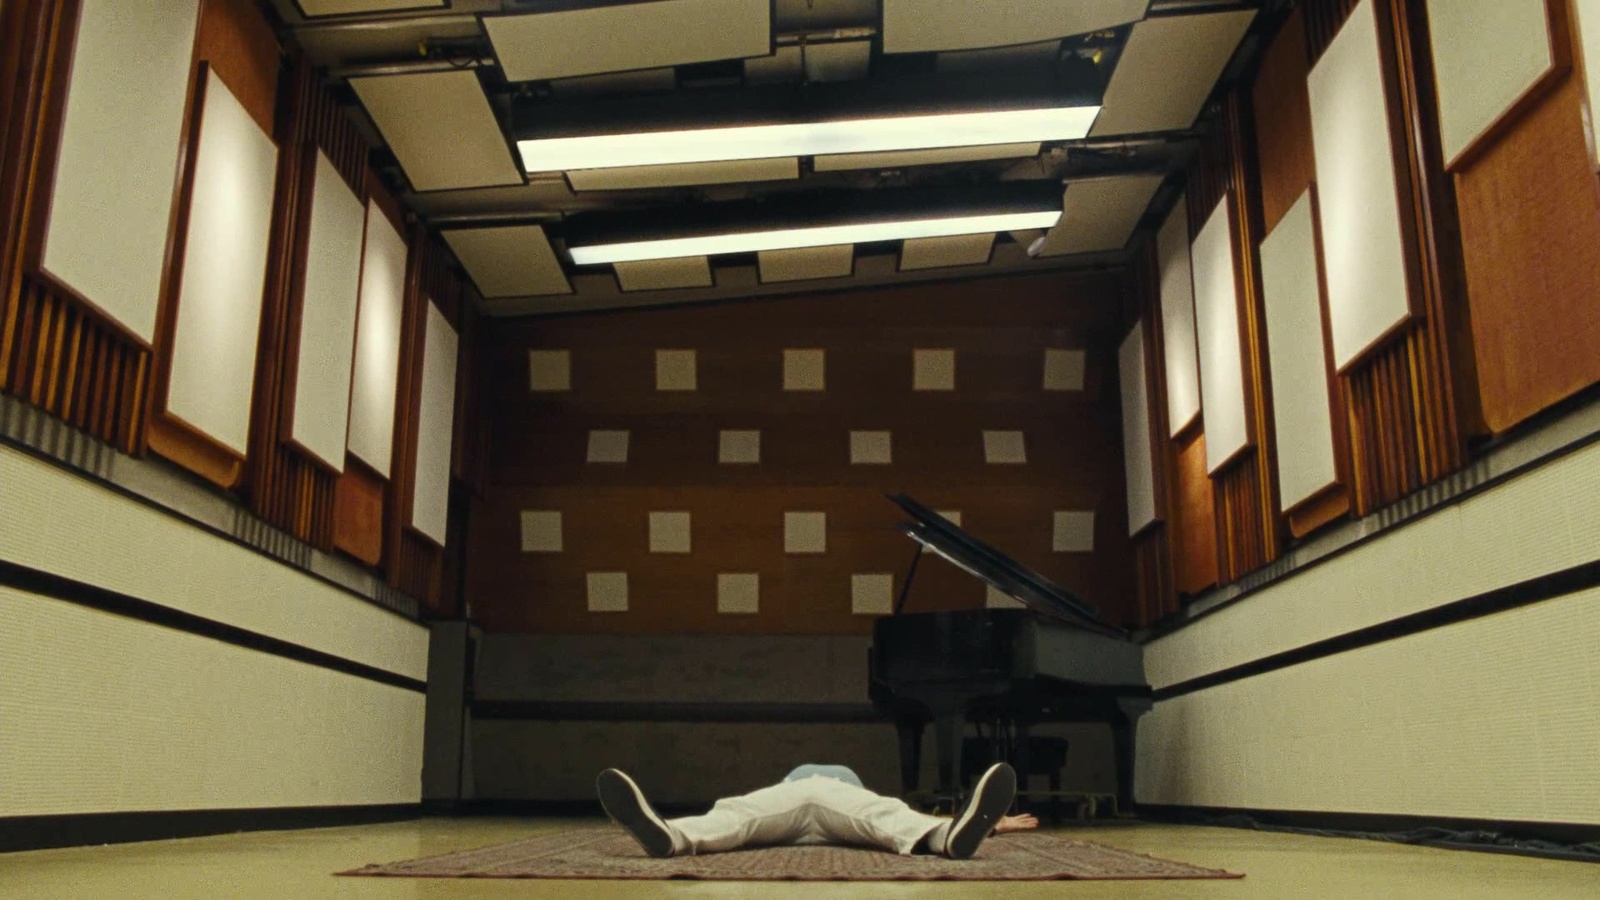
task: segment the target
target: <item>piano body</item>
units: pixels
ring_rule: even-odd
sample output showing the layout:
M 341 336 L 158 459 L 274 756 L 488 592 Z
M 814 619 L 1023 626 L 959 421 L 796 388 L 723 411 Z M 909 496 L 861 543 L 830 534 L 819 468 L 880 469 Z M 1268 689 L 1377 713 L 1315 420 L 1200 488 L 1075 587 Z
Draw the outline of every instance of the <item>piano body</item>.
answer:
M 906 495 L 889 496 L 912 518 L 900 528 L 919 545 L 892 615 L 876 621 L 870 655 L 869 690 L 873 705 L 894 719 L 898 731 L 903 793 L 908 796 L 918 789 L 924 727 L 934 725 L 938 780 L 937 797 L 955 802 L 959 798 L 962 744 L 967 722 L 993 722 L 1016 737 L 1013 752 L 1019 775 L 1027 771 L 1028 728 L 1043 722 L 1105 722 L 1111 726 L 1118 769 L 1118 806 L 1131 811 L 1135 730 L 1138 717 L 1151 707 L 1151 690 L 1145 677 L 1141 647 L 1068 592 L 977 539 Z M 1026 605 L 1027 609 L 992 609 L 902 614 L 922 551 L 929 550 Z

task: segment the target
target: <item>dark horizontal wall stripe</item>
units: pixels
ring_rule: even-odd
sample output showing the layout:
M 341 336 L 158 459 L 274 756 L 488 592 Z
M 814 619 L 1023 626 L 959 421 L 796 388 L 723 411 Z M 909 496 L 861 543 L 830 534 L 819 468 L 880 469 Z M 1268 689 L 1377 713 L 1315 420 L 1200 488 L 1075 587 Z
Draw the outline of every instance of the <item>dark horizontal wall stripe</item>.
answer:
M 1158 702 L 1315 660 L 1564 596 L 1600 586 L 1600 559 L 1474 596 L 1219 671 L 1157 690 L 1154 696 Z
M 707 722 L 728 723 L 830 723 L 883 722 L 890 721 L 869 704 L 821 704 L 708 703 L 479 701 L 472 705 L 473 718 L 483 720 Z
M 98 813 L 77 815 L 0 817 L 0 852 L 8 852 L 213 835 L 247 831 L 274 830 L 368 824 L 420 818 L 422 812 L 420 804 L 393 804 L 389 805 Z
M 419 693 L 427 691 L 425 682 L 362 663 L 99 587 L 0 559 L 0 584 L 31 593 L 69 602 L 148 623 L 192 634 Z
M 1140 819 L 1175 823 L 1370 839 L 1447 848 L 1510 853 L 1600 863 L 1600 825 L 1489 820 L 1335 812 L 1208 808 L 1139 804 Z
M 415 601 L 406 597 L 408 609 L 401 609 L 264 549 L 238 536 L 186 515 L 119 484 L 99 473 L 68 465 L 47 450 L 0 431 L 0 447 L 13 449 L 39 460 L 61 468 L 105 490 L 134 501 L 147 508 L 160 513 L 188 527 L 196 529 L 262 556 L 288 568 L 295 573 L 333 588 L 410 622 L 420 622 Z M 287 538 L 308 552 L 311 548 L 293 538 Z M 0 396 L 0 413 L 5 413 L 4 398 Z

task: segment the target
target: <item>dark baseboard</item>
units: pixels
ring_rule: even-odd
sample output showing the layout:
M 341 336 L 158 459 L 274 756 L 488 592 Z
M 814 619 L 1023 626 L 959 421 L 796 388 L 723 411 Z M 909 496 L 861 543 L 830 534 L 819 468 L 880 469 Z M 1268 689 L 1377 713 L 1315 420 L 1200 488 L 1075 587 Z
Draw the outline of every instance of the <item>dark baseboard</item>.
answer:
M 0 817 L 0 852 L 7 852 L 204 836 L 251 831 L 296 829 L 368 824 L 415 819 L 422 815 L 421 804 L 393 804 L 389 805 L 96 813 L 92 814 Z
M 1356 813 L 1209 808 L 1139 804 L 1136 812 L 1141 820 L 1171 823 L 1377 840 L 1441 848 L 1504 853 L 1600 863 L 1600 825 L 1510 821 Z

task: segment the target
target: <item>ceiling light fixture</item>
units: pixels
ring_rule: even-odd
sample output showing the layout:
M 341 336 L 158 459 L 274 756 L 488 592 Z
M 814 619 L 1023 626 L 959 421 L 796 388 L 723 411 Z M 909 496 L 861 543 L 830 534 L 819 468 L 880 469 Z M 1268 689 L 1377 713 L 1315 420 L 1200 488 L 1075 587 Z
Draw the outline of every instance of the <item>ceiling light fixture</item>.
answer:
M 520 139 L 517 143 L 525 171 L 529 173 L 872 152 L 914 150 L 1081 139 L 1087 135 L 1101 109 L 1097 105 L 868 118 L 795 124 L 780 124 L 581 136 Z
M 734 232 L 674 238 L 596 244 L 569 248 L 573 262 L 578 265 L 594 265 L 685 257 L 878 242 L 917 238 L 954 236 L 1028 229 L 1049 229 L 1060 219 L 1060 209 L 880 221 L 795 228 Z

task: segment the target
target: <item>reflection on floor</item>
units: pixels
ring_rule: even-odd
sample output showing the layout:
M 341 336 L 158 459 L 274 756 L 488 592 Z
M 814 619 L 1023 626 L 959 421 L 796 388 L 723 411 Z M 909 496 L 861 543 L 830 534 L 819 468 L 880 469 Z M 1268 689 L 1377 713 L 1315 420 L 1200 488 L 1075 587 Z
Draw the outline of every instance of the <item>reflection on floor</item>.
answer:
M 1240 881 L 981 883 L 807 883 L 585 882 L 336 878 L 329 873 L 369 863 L 429 855 L 516 839 L 533 831 L 564 827 L 570 819 L 431 819 L 396 824 L 285 832 L 269 832 L 150 843 L 0 855 L 0 897 L 55 898 L 419 898 L 541 897 L 556 900 L 759 897 L 763 900 L 850 898 L 956 898 L 1022 900 L 1049 897 L 1075 900 L 1177 898 L 1333 900 L 1511 898 L 1594 900 L 1600 896 L 1600 866 L 1493 854 L 1424 849 L 1372 842 L 1181 826 L 1133 824 L 1068 829 L 1073 836 L 1202 865 L 1248 873 Z

